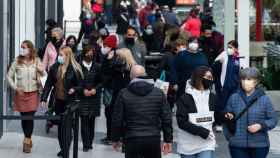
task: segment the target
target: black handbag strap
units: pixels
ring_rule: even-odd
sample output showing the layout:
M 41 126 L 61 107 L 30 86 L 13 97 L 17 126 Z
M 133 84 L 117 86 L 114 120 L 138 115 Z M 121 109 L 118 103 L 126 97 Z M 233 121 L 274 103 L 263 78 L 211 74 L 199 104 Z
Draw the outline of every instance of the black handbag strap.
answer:
M 255 98 L 248 103 L 246 104 L 246 101 L 241 97 L 245 103 L 247 106 L 236 116 L 235 121 L 239 120 L 254 104 L 256 102 L 257 102 L 258 99 L 262 96 L 264 95 L 262 95 L 260 96 Z

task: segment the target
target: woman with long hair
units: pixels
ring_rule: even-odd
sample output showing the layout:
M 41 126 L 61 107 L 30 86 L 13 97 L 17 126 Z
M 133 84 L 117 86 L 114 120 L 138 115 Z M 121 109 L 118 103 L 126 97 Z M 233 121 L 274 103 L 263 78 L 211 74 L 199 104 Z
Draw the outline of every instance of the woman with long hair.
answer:
M 66 42 L 66 46 L 69 46 L 72 50 L 74 54 L 75 54 L 79 53 L 77 51 L 77 40 L 75 36 L 73 35 L 71 35 L 67 37 Z
M 59 55 L 57 61 L 50 69 L 46 83 L 44 88 L 43 91 L 42 98 L 41 96 L 42 105 L 46 105 L 46 102 L 48 98 L 50 92 L 53 87 L 54 91 L 54 96 L 55 98 L 54 107 L 56 115 L 59 115 L 65 112 L 66 108 L 66 106 L 70 104 L 75 100 L 77 93 L 79 89 L 79 84 L 82 78 L 83 78 L 83 74 L 81 66 L 76 62 L 74 55 L 71 48 L 69 47 L 63 46 L 60 50 Z M 58 126 L 58 136 L 59 144 L 61 149 L 69 148 L 70 142 L 67 147 L 63 147 L 62 144 L 63 137 L 61 124 L 59 121 Z M 62 156 L 64 151 L 61 150 L 58 154 L 58 156 Z
M 177 101 L 177 111 L 176 116 L 179 128 L 178 135 L 178 145 L 177 150 L 181 157 L 182 158 L 213 158 L 215 149 L 216 141 L 214 133 L 212 127 L 215 120 L 214 116 L 215 102 L 215 95 L 211 92 L 211 88 L 213 84 L 213 79 L 212 70 L 205 66 L 201 66 L 194 70 L 191 77 L 190 82 L 190 86 L 186 89 L 186 93 L 181 96 Z
M 125 62 L 126 68 L 128 70 L 130 70 L 132 66 L 137 64 L 134 58 L 133 57 L 133 56 L 130 50 L 126 48 L 121 48 L 123 49 L 118 49 L 116 52 L 117 55 L 119 59 Z
M 16 91 L 14 99 L 14 107 L 13 107 L 15 111 L 20 112 L 21 116 L 34 116 L 38 106 L 39 102 L 38 98 L 39 96 L 39 88 L 38 80 L 39 82 L 39 77 L 44 75 L 44 69 L 42 64 L 40 60 L 37 56 L 36 49 L 31 41 L 26 40 L 22 42 L 20 54 L 12 64 L 8 72 L 7 77 L 8 82 L 12 89 Z M 31 136 L 32 136 L 34 125 L 34 120 L 22 120 L 21 124 L 25 137 L 23 143 L 23 152 L 27 153 L 31 153 L 32 143 Z

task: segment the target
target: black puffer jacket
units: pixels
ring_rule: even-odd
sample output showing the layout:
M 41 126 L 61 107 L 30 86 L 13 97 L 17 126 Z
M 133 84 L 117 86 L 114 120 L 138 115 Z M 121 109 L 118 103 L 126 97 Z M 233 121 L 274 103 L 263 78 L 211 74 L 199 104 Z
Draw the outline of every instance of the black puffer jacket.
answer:
M 110 89 L 112 89 L 113 93 L 111 104 L 113 105 L 114 104 L 118 94 L 121 89 L 126 88 L 130 80 L 129 73 L 130 75 L 130 70 L 127 69 L 125 61 L 122 60 L 116 56 L 116 53 L 115 55 L 112 59 L 108 60 L 109 59 L 104 59 L 102 66 L 103 82 L 104 87 Z
M 72 95 L 68 95 L 68 91 L 72 88 L 74 88 L 76 92 L 78 92 L 80 87 L 79 86 L 80 81 L 81 83 L 81 78 L 80 74 L 76 73 L 71 65 L 69 65 L 66 71 L 65 77 L 64 80 L 64 86 L 65 100 L 69 103 L 70 103 L 76 99 L 77 93 L 76 93 Z M 47 80 L 45 84 L 41 98 L 41 102 L 42 101 L 46 102 L 48 98 L 50 92 L 55 85 L 57 81 L 57 75 L 58 69 L 60 65 L 59 63 L 55 63 L 50 69 Z
M 160 137 L 161 130 L 163 130 L 164 138 L 164 142 L 172 142 L 173 137 L 172 135 L 173 131 L 172 126 L 172 120 L 171 111 L 165 96 L 163 92 L 151 84 L 144 81 L 137 81 L 129 84 L 128 88 L 121 90 L 114 106 L 112 120 L 112 137 L 113 141 L 118 141 L 122 135 L 127 139 L 132 139 L 138 137 Z M 121 132 L 124 131 L 124 133 Z
M 102 79 L 100 65 L 93 63 L 90 70 L 89 70 L 81 63 L 79 64 L 81 64 L 84 75 L 84 79 L 82 81 L 80 85 L 81 89 L 80 90 L 81 97 L 80 108 L 80 115 L 86 116 L 90 115 L 91 116 L 100 116 L 101 97 L 101 93 Z M 88 97 L 84 95 L 83 91 L 86 89 L 89 90 L 96 89 L 96 95 Z

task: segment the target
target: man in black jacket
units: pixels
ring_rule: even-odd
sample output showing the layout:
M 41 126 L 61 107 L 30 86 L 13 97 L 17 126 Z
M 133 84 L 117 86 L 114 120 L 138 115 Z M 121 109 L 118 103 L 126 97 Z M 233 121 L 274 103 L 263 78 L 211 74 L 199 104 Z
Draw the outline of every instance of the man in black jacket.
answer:
M 132 80 L 126 89 L 121 90 L 118 97 L 113 110 L 112 123 L 112 133 L 113 149 L 118 150 L 121 145 L 120 140 L 122 136 L 125 144 L 125 154 L 126 158 L 136 158 L 140 157 L 145 158 L 161 158 L 161 128 L 163 131 L 163 135 L 164 139 L 163 150 L 164 154 L 170 153 L 172 149 L 172 145 L 173 135 L 171 110 L 167 102 L 166 97 L 163 92 L 159 89 L 154 87 L 148 80 L 143 79 L 143 76 L 145 76 L 145 68 L 139 65 L 137 65 L 132 67 L 130 76 Z

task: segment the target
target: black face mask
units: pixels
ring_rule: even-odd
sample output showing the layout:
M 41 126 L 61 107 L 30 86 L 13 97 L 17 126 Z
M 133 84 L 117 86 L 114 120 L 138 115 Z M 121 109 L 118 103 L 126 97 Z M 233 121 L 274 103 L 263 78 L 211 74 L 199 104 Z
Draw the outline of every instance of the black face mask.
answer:
M 60 48 L 63 43 L 63 40 L 56 40 L 56 43 L 53 43 L 56 48 Z
M 125 43 L 128 45 L 134 45 L 135 43 L 135 39 L 133 38 L 125 38 Z
M 202 82 L 204 89 L 210 89 L 212 87 L 213 83 L 213 81 L 208 79 L 203 78 L 202 81 Z
M 51 41 L 53 44 L 57 43 L 57 41 L 56 37 L 51 37 Z

